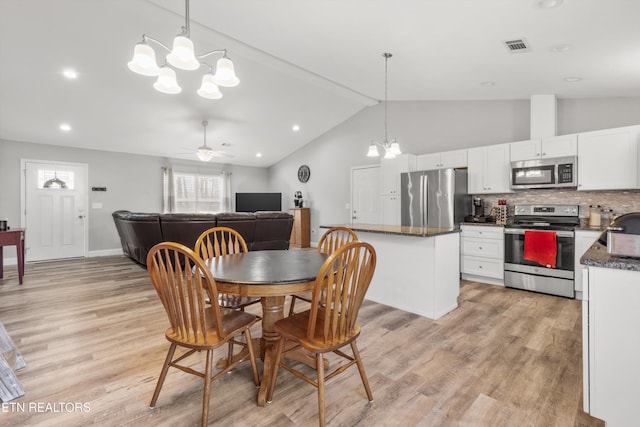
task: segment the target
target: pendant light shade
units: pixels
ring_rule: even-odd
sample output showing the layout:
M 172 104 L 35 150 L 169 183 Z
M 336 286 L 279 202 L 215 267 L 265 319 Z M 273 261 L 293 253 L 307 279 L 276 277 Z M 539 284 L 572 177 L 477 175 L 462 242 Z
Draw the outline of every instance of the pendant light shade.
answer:
M 157 76 L 159 72 L 159 68 L 156 63 L 155 52 L 151 47 L 145 43 L 137 43 L 134 49 L 134 54 L 132 60 L 127 64 L 129 69 L 141 75 L 148 76 Z
M 376 145 L 372 142 L 369 148 L 367 155 L 367 157 L 378 157 L 379 155 L 379 153 Z
M 200 87 L 197 92 L 199 96 L 209 99 L 219 99 L 223 96 L 219 89 L 218 85 L 214 81 L 214 75 L 209 73 L 204 75 L 202 79 L 202 83 Z
M 231 60 L 226 57 L 226 55 L 217 61 L 216 72 L 214 76 L 214 80 L 217 85 L 224 87 L 234 87 L 239 84 L 239 80 L 235 73 L 234 66 Z
M 221 99 L 222 95 L 218 86 L 227 87 L 233 87 L 239 85 L 239 80 L 235 73 L 233 62 L 228 58 L 226 49 L 219 49 L 200 54 L 195 53 L 194 45 L 190 37 L 189 0 L 185 0 L 185 24 L 182 28 L 182 32 L 174 38 L 171 50 L 167 45 L 143 33 L 142 41 L 135 46 L 132 60 L 127 64 L 129 69 L 139 74 L 147 76 L 159 76 L 153 87 L 158 91 L 169 94 L 181 93 L 181 89 L 177 82 L 175 71 L 167 66 L 169 65 L 180 70 L 198 70 L 202 64 L 210 69 L 203 78 L 201 86 L 196 92 L 201 96 L 208 99 Z M 147 42 L 152 42 L 169 52 L 166 56 L 166 64 L 160 69 L 157 64 L 155 52 Z M 206 57 L 215 54 L 222 54 L 218 61 L 215 74 L 213 74 L 213 67 L 204 61 Z
M 177 84 L 175 71 L 170 68 L 165 66 L 160 69 L 156 83 L 154 83 L 153 87 L 160 92 L 168 94 L 176 94 L 181 92 L 181 87 Z
M 193 43 L 189 38 L 184 35 L 179 35 L 174 38 L 172 51 L 165 57 L 168 63 L 177 68 L 184 70 L 197 70 L 201 65 L 195 56 Z

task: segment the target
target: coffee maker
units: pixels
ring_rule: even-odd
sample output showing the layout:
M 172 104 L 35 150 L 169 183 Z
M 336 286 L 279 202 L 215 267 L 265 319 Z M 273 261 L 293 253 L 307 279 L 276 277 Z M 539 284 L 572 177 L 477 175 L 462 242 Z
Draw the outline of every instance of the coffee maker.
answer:
M 484 201 L 478 197 L 474 197 L 473 202 L 473 217 L 478 218 L 484 217 Z

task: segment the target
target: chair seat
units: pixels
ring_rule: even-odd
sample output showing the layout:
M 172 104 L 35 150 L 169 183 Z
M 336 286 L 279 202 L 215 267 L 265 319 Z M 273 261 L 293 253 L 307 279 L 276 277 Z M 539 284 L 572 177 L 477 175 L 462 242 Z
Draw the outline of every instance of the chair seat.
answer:
M 322 322 L 318 321 L 314 332 L 314 336 L 319 338 L 309 340 L 307 337 L 307 328 L 310 314 L 310 310 L 308 310 L 282 319 L 276 322 L 274 328 L 276 332 L 287 339 L 297 341 L 306 349 L 314 353 L 324 353 L 331 352 L 338 348 L 342 347 L 356 339 L 360 333 L 360 329 L 359 325 L 355 325 L 351 334 L 335 339 L 331 342 L 325 342 L 323 338 Z M 319 313 L 318 318 L 322 318 Z
M 242 311 L 228 311 L 222 314 L 224 336 L 222 339 L 216 331 L 215 320 L 213 310 L 209 309 L 206 313 L 205 321 L 206 325 L 206 338 L 202 336 L 196 338 L 195 343 L 191 340 L 187 341 L 174 332 L 172 327 L 167 328 L 165 332 L 166 339 L 172 342 L 187 347 L 197 349 L 207 349 L 218 346 L 230 338 L 240 333 L 246 327 L 250 327 L 260 319 L 256 316 Z
M 220 294 L 218 299 L 220 307 L 227 309 L 238 310 L 250 305 L 260 302 L 260 298 L 254 297 L 245 297 L 228 294 Z

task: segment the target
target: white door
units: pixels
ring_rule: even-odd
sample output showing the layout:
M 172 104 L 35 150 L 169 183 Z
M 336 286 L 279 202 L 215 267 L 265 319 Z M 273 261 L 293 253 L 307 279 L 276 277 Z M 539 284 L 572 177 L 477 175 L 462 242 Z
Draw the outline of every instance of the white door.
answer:
M 351 200 L 351 223 L 357 223 L 378 224 L 380 221 L 380 194 L 381 190 L 380 181 L 380 166 L 377 166 L 352 168 L 351 173 L 352 191 Z
M 25 241 L 26 252 L 25 261 L 37 261 L 80 257 L 84 257 L 86 252 L 87 166 L 82 164 L 76 164 L 34 161 L 23 161 L 23 198 L 22 202 L 23 224 L 26 228 Z

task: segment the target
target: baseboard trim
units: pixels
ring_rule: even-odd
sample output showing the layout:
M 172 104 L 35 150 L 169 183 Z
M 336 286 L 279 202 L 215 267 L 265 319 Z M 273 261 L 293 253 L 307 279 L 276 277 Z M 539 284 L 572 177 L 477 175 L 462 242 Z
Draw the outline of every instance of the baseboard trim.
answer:
M 123 255 L 123 252 L 121 248 L 117 248 L 119 249 L 109 249 L 93 251 L 89 251 L 87 255 L 88 258 L 107 256 L 122 255 Z

